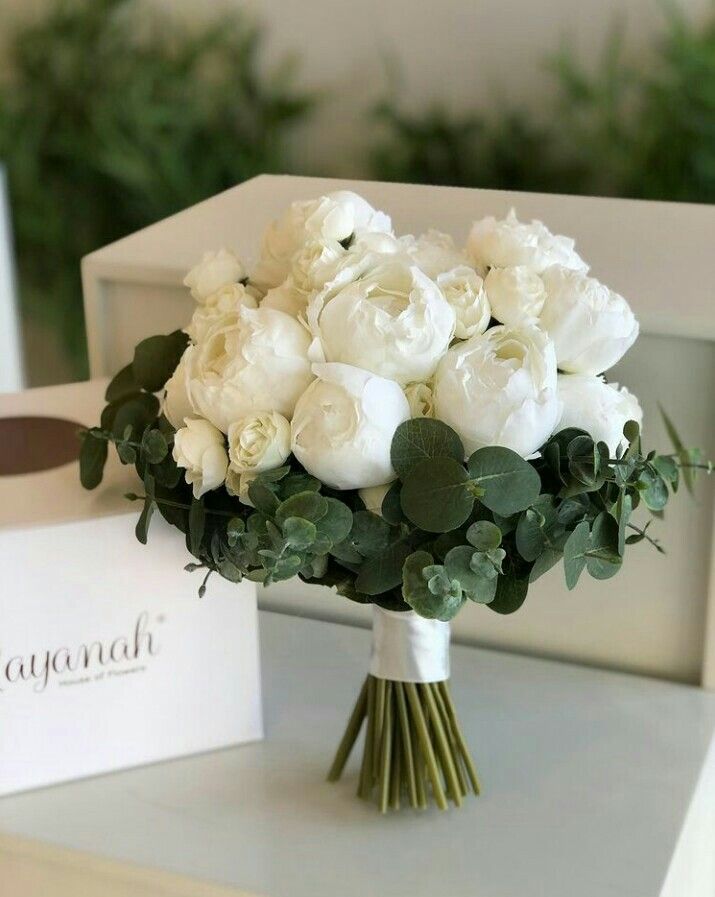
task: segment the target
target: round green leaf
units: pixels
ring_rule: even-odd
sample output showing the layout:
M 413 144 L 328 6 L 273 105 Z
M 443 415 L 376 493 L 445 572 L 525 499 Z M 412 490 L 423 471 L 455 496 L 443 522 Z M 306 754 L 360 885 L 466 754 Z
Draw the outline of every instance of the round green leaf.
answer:
M 441 457 L 422 461 L 415 465 L 404 481 L 401 493 L 401 504 L 403 512 L 413 524 L 424 531 L 438 533 L 447 532 L 460 526 L 469 518 L 474 504 L 473 496 L 467 487 L 469 478 L 462 464 L 453 459 Z
M 153 393 L 162 389 L 174 372 L 188 343 L 188 337 L 181 329 L 166 335 L 151 336 L 143 340 L 136 346 L 134 356 L 132 368 L 134 379 L 146 390 Z
M 502 540 L 502 533 L 499 527 L 495 524 L 486 520 L 479 520 L 472 524 L 467 531 L 466 536 L 468 542 L 476 549 L 480 551 L 485 551 L 498 548 Z
M 497 581 L 496 594 L 493 600 L 487 605 L 491 610 L 504 615 L 513 613 L 521 607 L 524 602 L 528 592 L 529 583 L 528 579 L 515 578 L 508 576 L 500 576 Z
M 388 523 L 381 517 L 367 510 L 361 510 L 353 513 L 353 524 L 348 537 L 348 542 L 352 548 L 364 557 L 370 557 L 379 554 L 386 549 L 389 544 L 391 536 L 391 529 Z
M 295 517 L 289 517 L 283 522 L 282 527 L 283 535 L 288 546 L 299 551 L 307 548 L 312 545 L 316 538 L 317 532 L 316 525 L 303 518 Z
M 402 592 L 405 602 L 416 612 L 426 618 L 447 621 L 454 617 L 464 602 L 464 597 L 453 593 L 438 595 L 433 594 L 430 590 L 425 575 L 425 571 L 432 572 L 429 568 L 433 567 L 433 558 L 429 553 L 422 551 L 416 551 L 408 556 L 403 567 L 403 583 Z
M 428 418 L 418 418 L 401 423 L 394 434 L 391 447 L 391 458 L 392 464 L 399 477 L 403 480 L 418 463 L 427 459 L 442 458 L 452 458 L 461 463 L 464 459 L 464 447 L 457 433 L 442 421 Z
M 290 517 L 301 517 L 315 524 L 328 513 L 328 502 L 326 498 L 313 491 L 304 491 L 291 496 L 281 503 L 274 512 L 277 523 L 281 524 Z M 248 495 L 251 496 L 250 486 Z
M 328 548 L 345 540 L 351 531 L 353 524 L 353 514 L 349 507 L 341 501 L 337 499 L 326 497 L 327 509 L 325 514 L 316 523 L 317 533 L 329 543 Z
M 480 500 L 486 507 L 502 516 L 507 517 L 529 507 L 539 495 L 541 484 L 540 478 L 534 467 L 510 449 L 496 446 L 490 446 L 478 450 L 471 455 L 468 464 L 469 472 L 475 483 L 483 492 Z
M 402 572 L 404 563 L 411 551 L 410 547 L 403 541 L 398 541 L 387 548 L 387 550 L 375 556 L 365 559 L 361 565 L 354 586 L 362 593 L 369 595 L 378 595 L 398 586 L 402 581 Z

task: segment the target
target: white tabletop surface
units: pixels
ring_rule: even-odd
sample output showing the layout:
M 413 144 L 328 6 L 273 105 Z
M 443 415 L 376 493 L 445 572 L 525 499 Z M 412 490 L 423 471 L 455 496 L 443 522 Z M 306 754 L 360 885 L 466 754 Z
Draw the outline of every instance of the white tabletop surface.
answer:
M 453 692 L 484 783 L 484 794 L 457 811 L 404 812 L 382 818 L 374 807 L 355 798 L 357 758 L 353 756 L 344 781 L 334 786 L 325 782 L 325 773 L 367 666 L 369 634 L 356 628 L 265 613 L 261 614 L 266 742 L 66 785 L 0 800 L 0 830 L 225 884 L 270 897 L 433 897 L 655 897 L 660 894 L 702 772 L 715 729 L 715 696 L 695 688 L 512 655 L 462 647 L 453 647 Z

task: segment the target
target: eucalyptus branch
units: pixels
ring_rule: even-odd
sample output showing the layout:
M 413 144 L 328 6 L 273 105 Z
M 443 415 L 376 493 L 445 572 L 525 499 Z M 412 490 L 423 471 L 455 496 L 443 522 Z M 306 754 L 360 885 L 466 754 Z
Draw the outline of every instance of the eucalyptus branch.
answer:
M 143 501 L 150 500 L 159 505 L 190 511 L 192 506 L 188 504 L 168 499 L 159 498 L 155 495 L 138 495 L 134 493 L 126 493 L 124 497 L 130 501 Z M 237 514 L 227 511 L 209 508 L 204 506 L 205 513 L 211 515 L 225 517 L 231 519 L 237 516 Z
M 665 554 L 666 552 L 660 544 L 658 540 L 648 535 L 645 528 L 641 528 L 634 524 L 629 522 L 627 525 L 628 528 L 634 531 L 647 541 L 660 553 Z

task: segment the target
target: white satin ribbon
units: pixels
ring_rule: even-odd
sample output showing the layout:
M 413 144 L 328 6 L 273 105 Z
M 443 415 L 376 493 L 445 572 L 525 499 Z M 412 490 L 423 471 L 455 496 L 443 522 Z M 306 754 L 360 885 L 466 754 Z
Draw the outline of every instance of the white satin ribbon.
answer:
M 375 677 L 393 681 L 422 683 L 448 680 L 450 674 L 449 655 L 450 626 L 447 622 L 425 619 L 413 611 L 405 612 L 387 611 L 373 604 L 372 645 L 369 672 Z

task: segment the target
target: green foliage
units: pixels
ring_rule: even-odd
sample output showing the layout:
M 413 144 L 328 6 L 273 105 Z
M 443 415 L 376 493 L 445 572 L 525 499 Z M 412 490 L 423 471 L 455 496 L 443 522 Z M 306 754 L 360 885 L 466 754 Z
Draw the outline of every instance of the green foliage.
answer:
M 396 429 L 391 455 L 399 476 L 383 499 L 383 516 L 366 510 L 357 492 L 328 490 L 290 457 L 282 467 L 258 474 L 248 487 L 252 508 L 220 489 L 194 499 L 171 453 L 174 431 L 160 413 L 155 394 L 139 390 L 138 384 L 155 385 L 171 373 L 167 346 L 174 364 L 182 350 L 172 336 L 145 340 L 139 359 L 121 371 L 108 387 L 102 426 L 84 431 L 79 473 L 84 486 L 94 488 L 100 481 L 109 442 L 113 442 L 123 463 L 135 464 L 146 494 L 127 496 L 144 503 L 135 534 L 144 543 L 155 510 L 185 534 L 187 547 L 197 562 L 187 568 L 216 572 L 233 583 L 246 579 L 268 585 L 297 576 L 306 581 L 331 586 L 348 599 L 403 612 L 411 608 L 429 619 L 450 620 L 467 601 L 485 605 L 498 614 L 511 614 L 521 607 L 533 582 L 562 560 L 567 587 L 574 588 L 584 571 L 595 579 L 608 579 L 620 570 L 627 547 L 645 540 L 662 551 L 647 529 L 630 521 L 638 506 L 659 514 L 678 483 L 681 471 L 713 467 L 695 460 L 700 454 L 685 448 L 671 421 L 667 427 L 677 450 L 671 454 L 643 453 L 639 428 L 632 420 L 624 426 L 625 448 L 615 456 L 580 429 L 565 429 L 553 436 L 529 462 L 503 446 L 481 448 L 464 461 L 461 441 L 445 423 L 417 418 Z M 198 593 L 206 593 L 205 578 Z
M 261 61 L 261 35 L 242 13 L 192 30 L 134 0 L 56 0 L 43 18 L 10 36 L 5 68 L 9 74 L 0 88 L 0 159 L 7 164 L 18 254 L 21 294 L 26 311 L 61 333 L 77 361 L 77 374 L 85 370 L 79 262 L 84 254 L 259 173 L 288 169 L 283 143 L 288 128 L 308 111 L 309 100 L 294 89 L 290 66 L 267 72 Z
M 704 25 L 691 24 L 673 4 L 666 5 L 666 31 L 644 63 L 636 66 L 624 59 L 624 24 L 617 22 L 604 46 L 595 71 L 588 71 L 569 42 L 548 62 L 559 92 L 555 106 L 545 115 L 522 109 L 508 109 L 499 116 L 475 111 L 460 117 L 437 105 L 414 115 L 403 110 L 398 101 L 399 91 L 381 104 L 376 113 L 383 135 L 372 153 L 373 173 L 377 178 L 415 183 L 619 196 L 713 203 L 715 197 L 715 18 L 712 14 Z

